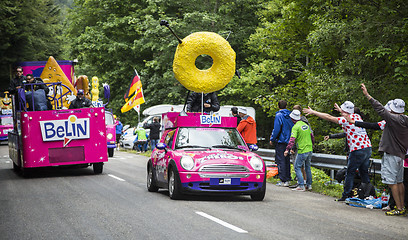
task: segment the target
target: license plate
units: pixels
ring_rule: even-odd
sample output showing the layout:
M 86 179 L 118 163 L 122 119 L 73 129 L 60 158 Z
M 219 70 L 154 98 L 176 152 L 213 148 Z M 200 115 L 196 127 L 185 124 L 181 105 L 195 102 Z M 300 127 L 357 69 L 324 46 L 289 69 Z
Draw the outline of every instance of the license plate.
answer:
M 223 179 L 219 179 L 219 184 L 222 185 L 231 185 L 231 179 L 229 178 L 225 178 Z
M 240 178 L 211 178 L 210 181 L 210 185 L 240 185 Z

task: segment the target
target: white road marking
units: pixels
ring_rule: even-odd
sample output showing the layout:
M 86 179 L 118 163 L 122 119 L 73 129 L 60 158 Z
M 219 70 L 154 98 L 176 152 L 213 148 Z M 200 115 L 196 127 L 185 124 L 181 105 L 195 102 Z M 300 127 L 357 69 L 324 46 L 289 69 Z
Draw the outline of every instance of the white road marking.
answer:
M 247 231 L 235 226 L 228 223 L 217 218 L 207 214 L 203 212 L 196 212 L 197 214 L 202 216 L 215 222 L 225 227 L 230 228 L 230 229 L 235 231 L 239 233 L 248 233 Z
M 5 161 L 6 164 L 7 162 L 7 164 L 11 162 L 12 161 L 7 161 L 9 160 Z
M 109 176 L 120 181 L 126 181 L 123 179 L 118 177 L 111 174 L 108 174 L 108 176 Z

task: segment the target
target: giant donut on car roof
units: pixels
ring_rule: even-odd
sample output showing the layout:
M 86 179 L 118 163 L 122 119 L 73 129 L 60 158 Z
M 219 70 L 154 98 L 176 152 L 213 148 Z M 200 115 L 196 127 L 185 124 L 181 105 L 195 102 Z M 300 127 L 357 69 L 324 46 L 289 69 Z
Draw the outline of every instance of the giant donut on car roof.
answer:
M 225 87 L 231 80 L 235 73 L 235 60 L 236 56 L 235 52 L 231 47 L 227 40 L 215 33 L 211 32 L 197 32 L 191 34 L 182 40 L 182 43 L 179 44 L 176 50 L 173 65 L 173 71 L 177 80 L 185 87 L 191 91 L 207 93 L 217 91 Z M 213 63 L 210 68 L 202 70 L 196 67 L 195 62 L 200 55 L 208 55 L 213 59 Z

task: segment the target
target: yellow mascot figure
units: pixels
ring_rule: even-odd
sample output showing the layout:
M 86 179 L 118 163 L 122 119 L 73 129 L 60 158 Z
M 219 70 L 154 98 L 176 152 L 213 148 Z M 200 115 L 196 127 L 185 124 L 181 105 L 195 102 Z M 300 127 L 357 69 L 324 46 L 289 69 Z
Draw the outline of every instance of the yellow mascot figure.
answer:
M 91 89 L 92 97 L 92 101 L 98 101 L 99 97 L 99 82 L 98 77 L 94 76 L 93 78 L 92 76 L 92 91 Z

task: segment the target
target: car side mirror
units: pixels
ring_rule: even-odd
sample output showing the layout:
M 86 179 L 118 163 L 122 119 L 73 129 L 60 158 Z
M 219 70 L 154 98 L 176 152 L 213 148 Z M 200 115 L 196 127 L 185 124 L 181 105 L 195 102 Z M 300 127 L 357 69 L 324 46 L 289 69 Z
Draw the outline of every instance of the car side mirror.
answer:
M 259 148 L 257 145 L 253 144 L 249 146 L 250 151 L 257 151 Z
M 166 149 L 167 145 L 164 143 L 157 143 L 156 146 L 156 148 L 161 149 L 159 150 L 163 150 Z

